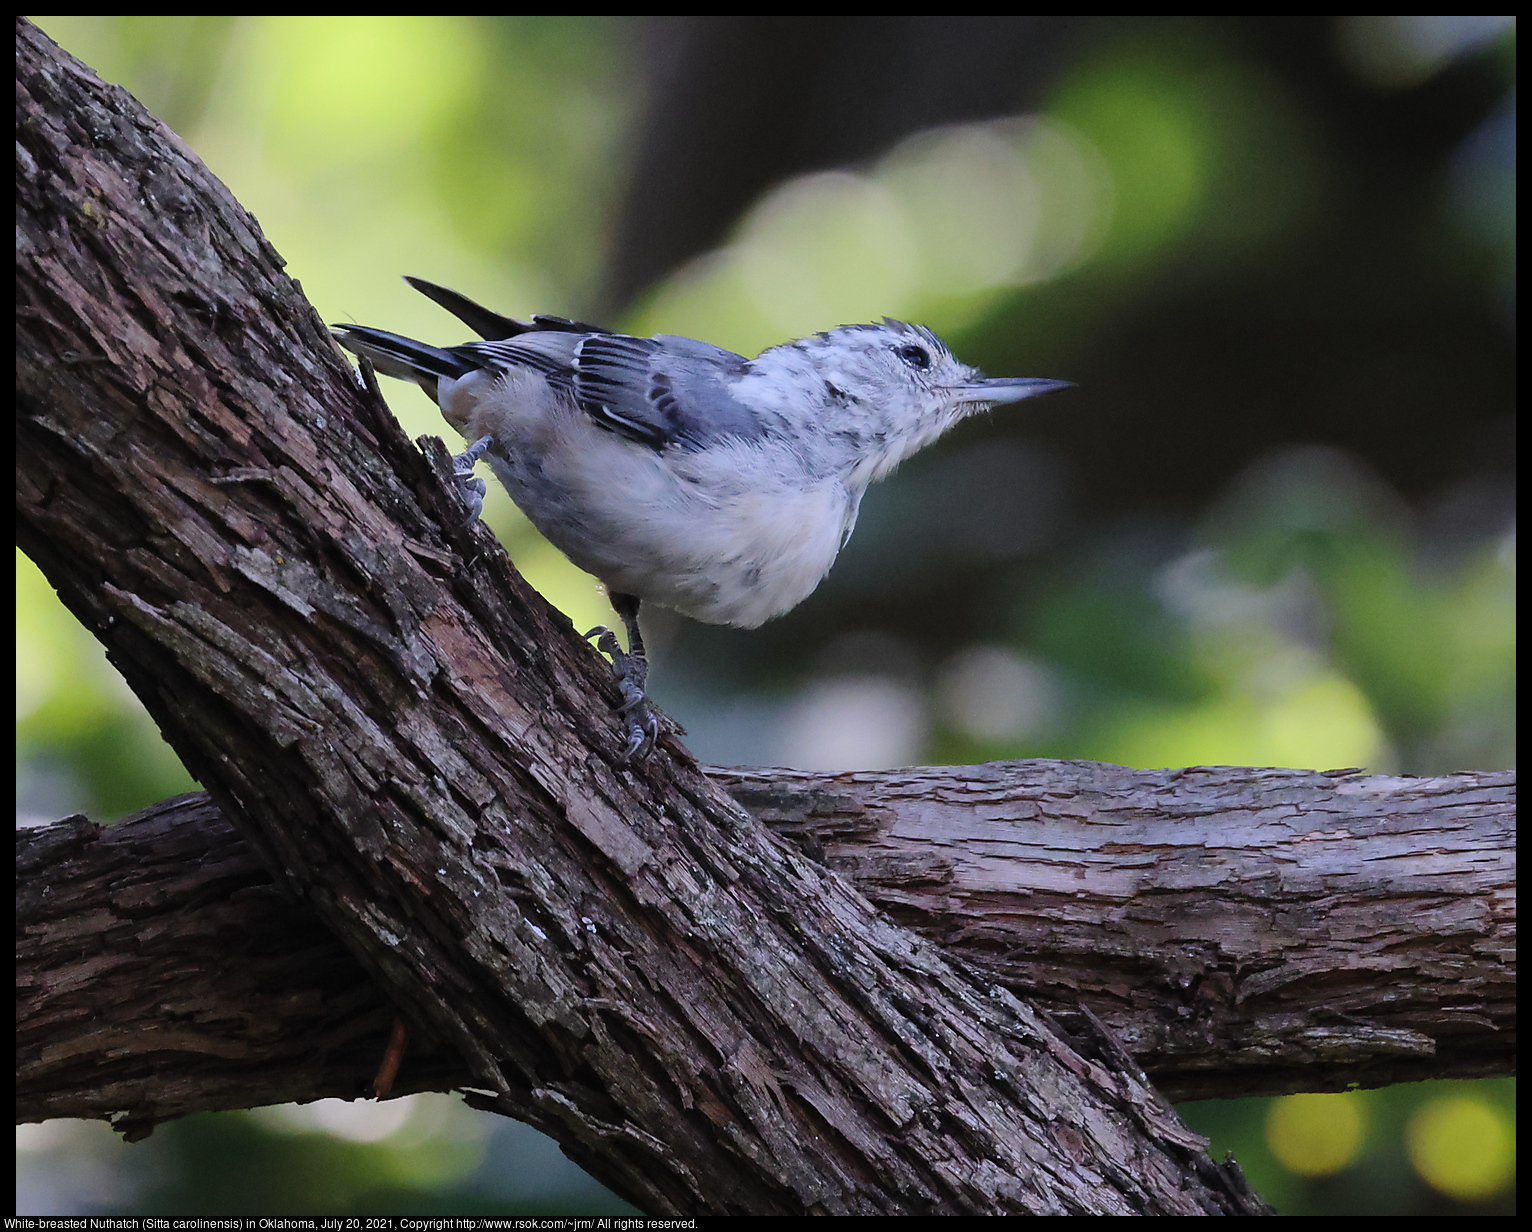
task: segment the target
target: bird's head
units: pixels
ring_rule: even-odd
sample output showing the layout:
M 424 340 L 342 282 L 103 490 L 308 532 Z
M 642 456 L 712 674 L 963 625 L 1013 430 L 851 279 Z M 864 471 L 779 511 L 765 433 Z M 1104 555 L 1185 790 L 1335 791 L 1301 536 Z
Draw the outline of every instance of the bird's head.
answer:
M 787 383 L 820 414 L 820 428 L 845 447 L 849 471 L 864 484 L 883 477 L 907 457 L 938 438 L 961 419 L 1000 403 L 1019 401 L 1068 386 L 1071 382 L 1032 378 L 985 378 L 978 370 L 957 360 L 943 341 L 926 327 L 885 318 L 881 324 L 845 325 L 765 351 L 749 366 L 754 379 Z

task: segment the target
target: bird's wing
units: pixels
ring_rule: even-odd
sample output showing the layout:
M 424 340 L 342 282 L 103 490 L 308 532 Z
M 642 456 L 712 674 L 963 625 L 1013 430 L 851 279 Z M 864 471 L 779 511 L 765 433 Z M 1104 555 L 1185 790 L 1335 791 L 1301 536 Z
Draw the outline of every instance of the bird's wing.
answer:
M 455 354 L 480 356 L 494 364 L 519 364 L 539 370 L 557 387 L 567 388 L 577 403 L 598 425 L 654 450 L 701 447 L 723 436 L 753 438 L 765 429 L 758 415 L 731 395 L 729 385 L 747 363 L 741 356 L 694 340 L 675 338 L 649 339 L 602 332 L 575 334 L 556 327 L 534 329 L 511 338 L 454 348 Z
M 527 367 L 542 374 L 554 387 L 567 392 L 598 425 L 652 449 L 697 448 L 722 437 L 754 438 L 766 431 L 761 415 L 732 396 L 731 386 L 748 364 L 741 355 L 692 339 L 663 335 L 650 339 L 627 336 L 556 316 L 534 315 L 530 323 L 503 316 L 450 289 L 409 276 L 406 281 L 478 333 L 485 341 L 443 349 L 363 326 L 336 326 L 335 332 L 342 344 L 371 358 L 380 372 L 418 382 L 435 398 L 438 378 L 462 376 L 475 368 Z

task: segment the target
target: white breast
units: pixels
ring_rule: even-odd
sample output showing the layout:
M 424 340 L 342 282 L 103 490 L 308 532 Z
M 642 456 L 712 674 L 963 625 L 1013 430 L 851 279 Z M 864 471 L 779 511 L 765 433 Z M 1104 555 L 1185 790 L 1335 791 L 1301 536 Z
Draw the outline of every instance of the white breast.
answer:
M 630 593 L 704 621 L 751 628 L 796 606 L 814 590 L 833 562 L 855 515 L 855 505 L 838 478 L 810 480 L 797 453 L 776 442 L 725 441 L 698 452 L 673 447 L 660 453 L 599 427 L 570 401 L 554 394 L 538 374 L 526 373 L 491 379 L 480 373 L 457 382 L 440 393 L 444 414 L 470 441 L 487 432 L 497 438 L 489 463 L 514 500 L 537 528 L 578 566 L 594 574 L 613 591 Z

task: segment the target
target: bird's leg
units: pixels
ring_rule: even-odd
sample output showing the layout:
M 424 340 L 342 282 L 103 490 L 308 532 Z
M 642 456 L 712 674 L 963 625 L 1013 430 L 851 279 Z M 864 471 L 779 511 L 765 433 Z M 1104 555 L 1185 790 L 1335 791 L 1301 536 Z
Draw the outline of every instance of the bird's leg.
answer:
M 487 435 L 480 438 L 461 453 L 453 456 L 453 472 L 460 494 L 471 509 L 468 522 L 476 521 L 481 515 L 483 501 L 487 491 L 485 482 L 473 476 L 473 468 L 493 442 L 493 436 Z
M 623 700 L 618 712 L 625 718 L 628 740 L 620 763 L 627 763 L 637 756 L 647 756 L 658 736 L 657 717 L 646 697 L 647 661 L 637 618 L 640 602 L 637 596 L 613 592 L 608 595 L 614 609 L 623 620 L 628 638 L 628 651 L 621 650 L 614 633 L 605 626 L 597 626 L 584 636 L 597 638 L 597 647 L 611 658 Z

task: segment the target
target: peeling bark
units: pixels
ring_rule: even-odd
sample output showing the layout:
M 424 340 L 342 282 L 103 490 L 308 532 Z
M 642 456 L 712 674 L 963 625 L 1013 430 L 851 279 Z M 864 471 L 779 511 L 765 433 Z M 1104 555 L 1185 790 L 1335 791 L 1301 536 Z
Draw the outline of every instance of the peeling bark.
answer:
M 418 453 L 353 375 L 253 221 L 172 133 L 18 20 L 18 535 L 21 543 L 146 705 L 181 758 L 291 896 L 305 902 L 413 1026 L 467 1068 L 482 1104 L 540 1127 L 598 1179 L 651 1214 L 958 1213 L 1146 1214 L 1255 1213 L 1264 1209 L 1232 1165 L 1216 1165 L 1115 1042 L 1088 1015 L 1074 1035 L 877 912 L 838 875 L 784 844 L 704 777 L 670 731 L 642 768 L 620 768 L 615 688 L 603 661 L 514 572 L 484 527 L 464 524 L 440 441 Z

